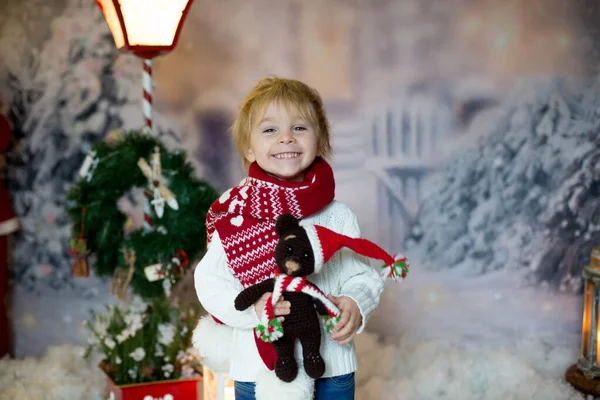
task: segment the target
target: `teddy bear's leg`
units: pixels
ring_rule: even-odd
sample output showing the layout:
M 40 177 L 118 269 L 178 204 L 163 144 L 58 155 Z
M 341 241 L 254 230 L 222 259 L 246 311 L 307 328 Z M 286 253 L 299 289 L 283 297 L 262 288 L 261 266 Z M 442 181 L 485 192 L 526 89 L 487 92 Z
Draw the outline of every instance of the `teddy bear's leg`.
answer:
M 298 372 L 298 368 L 294 352 L 295 339 L 284 335 L 283 337 L 273 343 L 277 354 L 277 361 L 275 367 L 275 373 L 279 379 L 285 382 L 292 382 L 296 377 Z
M 311 378 L 316 379 L 320 378 L 325 373 L 325 364 L 323 359 L 320 354 L 320 330 L 308 331 L 307 334 L 299 338 L 302 345 L 304 368 L 306 372 Z

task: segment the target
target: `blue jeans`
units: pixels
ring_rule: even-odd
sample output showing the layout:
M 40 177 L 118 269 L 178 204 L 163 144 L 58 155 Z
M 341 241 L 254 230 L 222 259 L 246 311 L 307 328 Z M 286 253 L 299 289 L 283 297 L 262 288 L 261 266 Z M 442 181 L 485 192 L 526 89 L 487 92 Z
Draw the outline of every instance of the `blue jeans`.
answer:
M 354 400 L 355 390 L 355 379 L 354 372 L 350 374 L 327 378 L 318 379 L 315 384 L 315 391 L 314 400 Z M 255 382 L 241 382 L 235 381 L 235 400 L 255 400 Z

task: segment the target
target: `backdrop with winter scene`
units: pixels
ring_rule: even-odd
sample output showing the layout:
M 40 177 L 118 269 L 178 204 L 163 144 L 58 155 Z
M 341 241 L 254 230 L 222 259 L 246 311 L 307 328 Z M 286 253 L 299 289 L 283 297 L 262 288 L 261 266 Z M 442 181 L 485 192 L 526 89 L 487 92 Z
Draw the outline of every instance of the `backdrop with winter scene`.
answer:
M 594 0 L 405 0 L 349 1 L 195 0 L 175 51 L 154 61 L 156 134 L 171 148 L 187 150 L 199 175 L 221 191 L 237 182 L 244 174 L 228 132 L 240 102 L 258 79 L 271 74 L 303 80 L 320 91 L 325 100 L 332 127 L 337 198 L 356 210 L 365 237 L 376 241 L 391 252 L 402 251 L 411 259 L 411 274 L 405 284 L 388 286 L 368 328 L 373 335 L 358 340 L 362 366 L 358 382 L 366 400 L 391 387 L 408 399 L 534 398 L 563 400 L 574 394 L 557 379 L 578 354 L 581 311 L 581 273 L 593 246 L 600 244 L 600 82 L 598 78 L 600 9 Z M 118 54 L 104 19 L 93 0 L 8 0 L 0 5 L 0 98 L 5 101 L 16 138 L 9 156 L 8 182 L 22 227 L 15 239 L 12 312 L 18 356 L 42 356 L 52 344 L 86 342 L 81 323 L 90 310 L 111 301 L 107 280 L 69 278 L 68 244 L 71 228 L 65 212 L 65 196 L 90 146 L 116 130 L 141 127 L 141 61 L 132 55 Z M 494 377 L 499 369 L 514 371 L 500 383 Z

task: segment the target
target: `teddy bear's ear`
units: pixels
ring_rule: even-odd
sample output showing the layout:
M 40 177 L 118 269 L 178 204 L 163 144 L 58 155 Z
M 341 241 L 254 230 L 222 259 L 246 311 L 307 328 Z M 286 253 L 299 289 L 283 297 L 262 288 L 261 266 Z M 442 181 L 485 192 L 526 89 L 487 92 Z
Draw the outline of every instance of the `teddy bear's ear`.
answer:
M 299 227 L 299 220 L 290 214 L 283 214 L 277 219 L 275 229 L 277 233 L 280 237 L 283 233 L 291 229 Z

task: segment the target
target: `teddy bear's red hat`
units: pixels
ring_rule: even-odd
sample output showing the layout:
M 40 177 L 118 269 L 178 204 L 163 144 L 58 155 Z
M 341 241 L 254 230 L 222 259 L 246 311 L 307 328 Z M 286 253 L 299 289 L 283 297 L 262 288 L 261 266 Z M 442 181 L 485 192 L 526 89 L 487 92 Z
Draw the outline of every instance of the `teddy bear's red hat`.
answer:
M 305 229 L 313 250 L 315 260 L 314 273 L 320 272 L 325 264 L 335 253 L 343 247 L 346 247 L 361 255 L 371 258 L 380 260 L 384 262 L 381 273 L 382 279 L 403 280 L 408 272 L 409 264 L 405 256 L 400 254 L 393 256 L 388 253 L 376 244 L 366 239 L 360 238 L 354 238 L 338 233 L 319 225 L 304 224 L 301 222 L 301 226 Z

